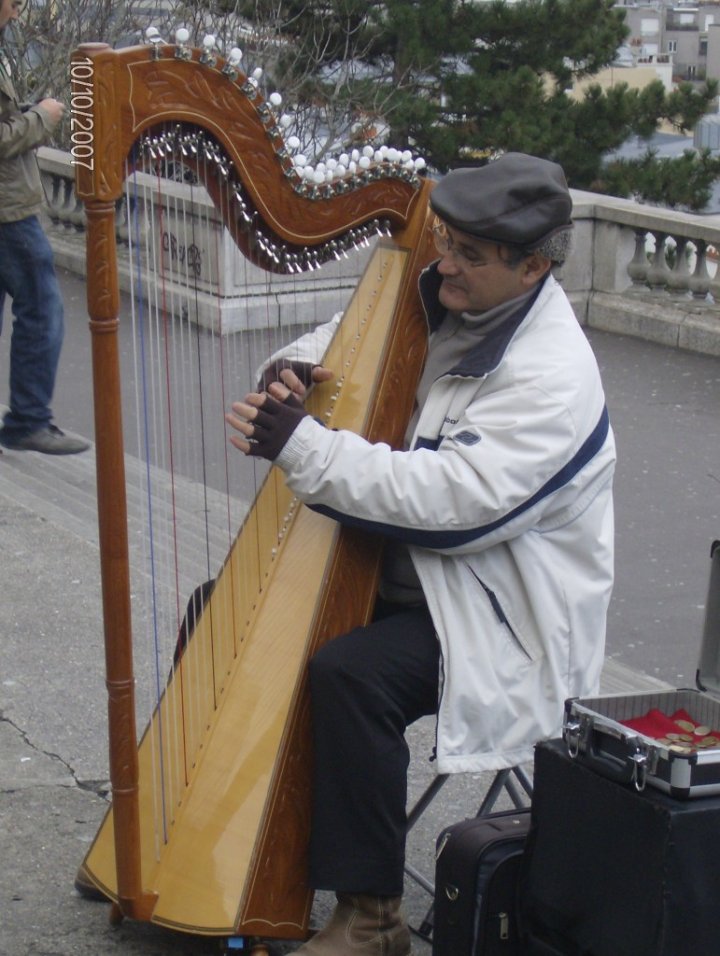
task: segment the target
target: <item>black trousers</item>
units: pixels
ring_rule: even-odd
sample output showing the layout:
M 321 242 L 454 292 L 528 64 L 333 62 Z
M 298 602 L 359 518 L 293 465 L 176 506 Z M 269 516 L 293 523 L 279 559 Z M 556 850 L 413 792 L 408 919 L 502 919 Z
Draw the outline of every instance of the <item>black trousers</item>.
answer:
M 386 896 L 402 895 L 406 828 L 408 749 L 404 735 L 408 724 L 437 710 L 440 653 L 435 631 L 427 608 L 385 607 L 370 625 L 356 629 L 327 643 L 309 664 L 314 742 L 314 784 L 310 855 L 310 882 L 315 889 Z

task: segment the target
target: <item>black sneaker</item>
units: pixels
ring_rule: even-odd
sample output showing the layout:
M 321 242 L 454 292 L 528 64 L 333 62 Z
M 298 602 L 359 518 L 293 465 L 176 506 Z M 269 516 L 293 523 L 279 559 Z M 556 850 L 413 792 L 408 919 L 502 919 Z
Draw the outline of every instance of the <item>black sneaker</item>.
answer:
M 68 436 L 55 426 L 51 424 L 19 438 L 9 438 L 4 430 L 0 430 L 0 442 L 6 449 L 21 451 L 29 450 L 52 455 L 64 455 L 80 453 L 86 450 L 90 447 L 89 443 L 81 439 Z

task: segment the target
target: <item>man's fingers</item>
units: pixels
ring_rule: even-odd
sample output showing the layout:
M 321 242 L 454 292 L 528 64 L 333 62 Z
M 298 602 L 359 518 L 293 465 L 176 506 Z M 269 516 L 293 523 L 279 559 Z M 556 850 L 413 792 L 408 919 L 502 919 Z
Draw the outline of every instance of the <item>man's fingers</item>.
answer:
M 301 393 L 297 392 L 294 388 L 290 387 L 288 383 L 284 384 L 280 382 L 273 382 L 268 387 L 268 393 L 279 401 L 284 402 L 292 393 L 301 397 Z M 305 389 L 302 385 L 302 394 L 305 394 Z
M 297 396 L 281 383 L 272 383 L 268 388 L 268 394 L 251 393 L 245 397 L 245 401 L 232 403 L 231 410 L 225 417 L 227 424 L 240 434 L 230 436 L 231 443 L 243 453 L 274 461 L 277 457 L 303 418 L 309 414 L 304 408 Z
M 265 395 L 257 393 L 249 393 L 243 401 L 232 402 L 232 412 L 227 413 L 225 417 L 226 423 L 246 437 L 252 437 L 254 430 L 254 422 L 257 417 L 259 408 L 265 400 Z M 230 439 L 236 444 L 235 435 Z
M 251 448 L 251 443 L 232 434 L 229 438 L 230 443 L 240 451 L 244 454 L 248 454 Z
M 228 413 L 225 417 L 226 423 L 246 437 L 251 437 L 254 430 L 254 425 L 244 417 L 240 417 L 235 414 Z
M 233 414 L 237 418 L 251 421 L 257 416 L 257 411 L 264 403 L 266 396 L 264 393 L 256 393 L 248 393 L 242 401 L 236 401 L 231 404 L 232 412 L 227 415 Z
M 280 381 L 288 389 L 302 399 L 306 395 L 307 389 L 305 385 L 295 372 L 291 368 L 287 368 L 280 371 L 279 376 Z M 269 391 L 277 397 L 279 396 L 273 390 L 272 385 L 277 383 L 272 383 L 269 387 Z M 285 396 L 279 400 L 284 400 Z
M 334 372 L 330 369 L 318 365 L 313 368 L 312 377 L 314 382 L 319 383 L 331 380 L 334 376 Z

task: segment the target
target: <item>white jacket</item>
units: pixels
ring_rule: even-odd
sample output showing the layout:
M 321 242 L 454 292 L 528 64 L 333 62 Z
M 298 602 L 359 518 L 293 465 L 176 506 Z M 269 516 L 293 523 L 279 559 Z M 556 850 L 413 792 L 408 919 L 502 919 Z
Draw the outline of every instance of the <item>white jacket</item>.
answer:
M 423 407 L 410 451 L 395 451 L 385 444 L 371 444 L 349 431 L 327 429 L 310 417 L 304 418 L 276 460 L 294 493 L 304 502 L 340 521 L 407 542 L 436 628 L 442 652 L 442 685 L 437 724 L 437 768 L 440 773 L 484 771 L 530 761 L 534 743 L 560 734 L 565 698 L 596 692 L 603 661 L 606 617 L 613 576 L 613 523 L 612 490 L 615 450 L 596 360 L 561 286 L 548 276 L 533 302 L 493 331 L 458 366 L 436 380 Z M 433 266 L 422 277 L 421 286 L 431 331 L 443 317 L 436 295 L 440 277 Z

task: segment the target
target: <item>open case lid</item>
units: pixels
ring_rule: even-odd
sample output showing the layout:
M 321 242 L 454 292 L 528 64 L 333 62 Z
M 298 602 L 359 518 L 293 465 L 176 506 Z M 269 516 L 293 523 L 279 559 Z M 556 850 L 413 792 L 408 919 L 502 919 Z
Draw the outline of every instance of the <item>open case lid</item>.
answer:
M 715 540 L 711 547 L 711 567 L 699 666 L 696 678 L 696 683 L 698 688 L 720 698 L 720 540 Z

